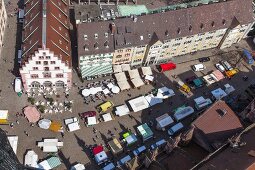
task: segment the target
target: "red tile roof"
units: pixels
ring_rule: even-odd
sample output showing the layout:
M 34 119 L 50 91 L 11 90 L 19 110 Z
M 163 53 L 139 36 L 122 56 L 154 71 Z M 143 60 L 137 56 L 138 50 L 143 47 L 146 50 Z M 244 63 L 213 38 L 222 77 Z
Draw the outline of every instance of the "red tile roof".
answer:
M 239 119 L 230 107 L 223 101 L 218 101 L 215 103 L 207 110 L 192 123 L 195 127 L 201 131 L 209 142 L 209 143 L 218 142 L 225 142 L 225 140 L 241 130 L 243 127 Z M 223 116 L 222 114 L 225 110 L 225 114 Z
M 64 0 L 27 0 L 25 3 L 25 20 L 23 28 L 24 28 L 23 33 L 23 42 L 22 46 L 23 54 L 23 63 L 27 61 L 34 53 L 39 48 L 43 48 L 43 40 L 45 36 L 46 38 L 45 47 L 49 49 L 56 55 L 62 59 L 62 61 L 66 63 L 71 67 L 71 44 L 69 32 L 69 27 L 70 23 L 69 18 L 69 12 L 68 3 Z M 46 23 L 45 21 L 46 29 L 45 33 L 43 30 L 43 5 L 44 1 L 46 2 Z

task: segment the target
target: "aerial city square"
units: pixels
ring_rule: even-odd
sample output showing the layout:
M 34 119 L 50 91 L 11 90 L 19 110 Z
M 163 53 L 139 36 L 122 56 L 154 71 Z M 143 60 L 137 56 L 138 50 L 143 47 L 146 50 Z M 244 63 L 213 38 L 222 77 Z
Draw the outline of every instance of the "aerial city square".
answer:
M 0 137 L 0 170 L 157 170 L 227 170 L 255 170 L 255 80 L 255 29 L 255 1 L 251 0 L 85 0 L 0 0 Z

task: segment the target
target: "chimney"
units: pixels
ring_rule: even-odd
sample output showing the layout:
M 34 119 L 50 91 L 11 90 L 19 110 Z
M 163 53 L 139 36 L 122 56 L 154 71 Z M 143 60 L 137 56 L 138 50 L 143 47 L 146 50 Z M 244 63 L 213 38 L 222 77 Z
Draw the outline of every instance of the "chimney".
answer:
M 115 23 L 111 23 L 110 25 L 110 29 L 112 36 L 114 34 L 116 30 L 116 26 Z

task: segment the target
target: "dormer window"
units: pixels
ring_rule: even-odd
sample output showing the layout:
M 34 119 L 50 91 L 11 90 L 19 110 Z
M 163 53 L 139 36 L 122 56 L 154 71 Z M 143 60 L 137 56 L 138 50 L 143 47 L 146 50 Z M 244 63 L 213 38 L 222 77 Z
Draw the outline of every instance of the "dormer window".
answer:
M 88 45 L 86 43 L 84 46 L 84 50 L 86 51 L 90 50 L 88 48 Z
M 99 49 L 99 43 L 97 41 L 94 45 L 95 50 L 96 49 Z
M 96 40 L 98 38 L 98 34 L 96 34 L 94 36 Z
M 212 20 L 211 26 L 214 27 L 215 26 L 215 22 L 213 21 Z
M 148 34 L 148 37 L 151 38 L 151 34 Z
M 165 36 L 169 36 L 169 33 L 167 29 L 165 32 Z
M 202 22 L 200 25 L 201 30 L 202 29 L 204 29 L 204 24 Z
M 88 36 L 86 34 L 82 35 L 84 36 L 84 40 L 87 40 Z
M 107 40 L 104 44 L 105 47 L 108 48 L 109 48 L 109 45 Z
M 181 29 L 179 27 L 177 30 L 178 35 L 179 34 L 181 33 Z
M 107 39 L 108 37 L 108 33 L 106 33 L 104 34 Z

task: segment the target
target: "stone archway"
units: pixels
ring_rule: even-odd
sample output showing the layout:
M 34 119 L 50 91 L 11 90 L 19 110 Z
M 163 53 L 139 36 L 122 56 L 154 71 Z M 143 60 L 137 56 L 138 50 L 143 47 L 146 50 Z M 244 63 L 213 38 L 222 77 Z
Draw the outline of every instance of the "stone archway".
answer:
M 43 84 L 44 87 L 52 87 L 52 82 L 48 81 L 45 81 Z
M 56 87 L 59 88 L 63 88 L 65 84 L 64 83 L 63 81 L 57 81 L 55 84 Z
M 36 81 L 33 81 L 31 84 L 31 88 L 39 88 L 40 87 L 40 83 Z

